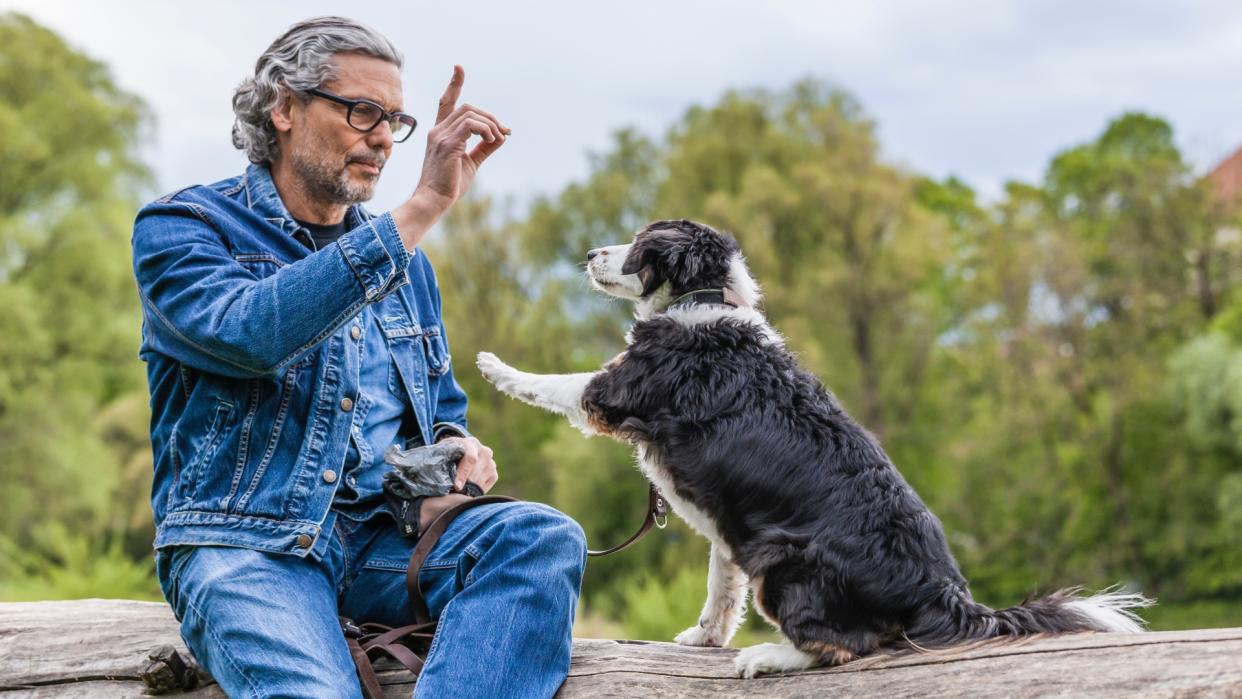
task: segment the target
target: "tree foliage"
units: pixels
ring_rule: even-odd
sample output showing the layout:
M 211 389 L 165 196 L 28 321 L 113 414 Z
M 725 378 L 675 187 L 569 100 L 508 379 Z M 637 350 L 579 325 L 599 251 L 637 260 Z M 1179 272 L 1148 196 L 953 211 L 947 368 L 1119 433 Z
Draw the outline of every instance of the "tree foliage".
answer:
M 119 536 L 133 556 L 148 557 L 151 522 L 146 500 L 151 475 L 143 369 L 136 359 L 141 319 L 130 270 L 127 241 L 139 190 L 149 177 L 136 152 L 150 121 L 140 99 L 117 88 L 106 67 L 69 47 L 61 38 L 19 14 L 0 14 L 0 218 L 0 371 L 0 476 L 7 485 L 0 503 L 0 530 L 12 543 L 40 547 L 39 529 L 60 522 L 70 531 L 102 537 Z

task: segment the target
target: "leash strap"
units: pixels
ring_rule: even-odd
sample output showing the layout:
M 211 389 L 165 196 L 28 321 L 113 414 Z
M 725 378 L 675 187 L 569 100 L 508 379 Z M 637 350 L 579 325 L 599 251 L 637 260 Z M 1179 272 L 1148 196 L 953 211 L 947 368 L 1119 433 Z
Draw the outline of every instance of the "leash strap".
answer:
M 406 586 L 413 615 L 417 623 L 430 623 L 431 619 L 420 587 L 419 574 L 426 559 L 453 519 L 463 511 L 481 505 L 516 501 L 515 497 L 497 496 L 478 496 L 462 502 L 446 510 L 430 523 L 421 536 L 411 556 L 406 574 Z
M 356 668 L 358 678 L 366 699 L 383 699 L 385 695 L 372 663 L 385 656 L 397 661 L 416 676 L 421 672 L 423 661 L 434 637 L 435 624 L 416 624 L 393 628 L 378 624 L 355 625 L 349 618 L 338 617 L 348 647 Z
M 653 526 L 663 529 L 667 521 L 667 503 L 654 484 L 649 485 L 649 499 L 646 517 L 638 530 L 625 541 L 618 545 L 604 550 L 588 550 L 588 556 L 603 556 L 618 552 L 632 545 L 648 533 Z
M 406 585 L 411 611 L 416 623 L 395 628 L 371 623 L 357 625 L 347 617 L 337 617 L 356 668 L 365 699 L 383 699 L 385 695 L 372 663 L 385 656 L 399 662 L 416 677 L 421 673 L 438 624 L 431 619 L 420 585 L 419 576 L 422 567 L 435 545 L 456 516 L 465 510 L 482 505 L 517 501 L 509 496 L 480 496 L 462 502 L 442 512 L 421 535 L 411 556 L 406 575 Z M 640 528 L 624 542 L 605 551 L 588 550 L 589 556 L 604 556 L 621 551 L 637 542 L 654 526 L 664 528 L 667 516 L 667 504 L 654 485 L 650 485 L 647 514 Z

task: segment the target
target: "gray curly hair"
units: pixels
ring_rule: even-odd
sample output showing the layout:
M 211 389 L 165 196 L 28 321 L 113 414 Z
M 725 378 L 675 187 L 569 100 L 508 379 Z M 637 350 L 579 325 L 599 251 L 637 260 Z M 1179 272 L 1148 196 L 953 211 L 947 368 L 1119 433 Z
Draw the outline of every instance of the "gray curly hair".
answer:
M 334 78 L 333 55 L 340 53 L 359 53 L 388 61 L 400 68 L 403 64 L 403 55 L 387 38 L 371 27 L 356 21 L 336 16 L 326 16 L 309 19 L 294 25 L 272 43 L 257 61 L 254 77 L 245 79 L 237 88 L 232 99 L 235 120 L 232 131 L 232 145 L 246 153 L 252 163 L 269 164 L 278 153 L 275 129 L 271 121 L 270 112 L 286 94 L 292 93 L 308 100 L 303 91 L 318 87 Z

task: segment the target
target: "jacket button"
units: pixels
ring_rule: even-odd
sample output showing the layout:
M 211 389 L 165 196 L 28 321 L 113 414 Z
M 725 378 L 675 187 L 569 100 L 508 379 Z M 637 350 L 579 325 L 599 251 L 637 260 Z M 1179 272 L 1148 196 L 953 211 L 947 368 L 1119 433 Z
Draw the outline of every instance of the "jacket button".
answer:
M 333 470 L 327 470 L 322 473 L 322 478 L 324 482 L 330 484 L 335 482 L 337 478 L 337 473 Z
M 306 534 L 299 534 L 296 538 L 295 544 L 299 548 L 307 548 L 311 546 L 312 540 L 310 536 Z
M 348 412 L 352 411 L 354 404 L 353 400 L 348 397 L 343 397 L 340 403 L 341 410 Z
M 362 332 L 360 327 L 356 325 L 352 327 L 351 326 L 350 335 L 352 339 L 357 340 L 361 337 Z

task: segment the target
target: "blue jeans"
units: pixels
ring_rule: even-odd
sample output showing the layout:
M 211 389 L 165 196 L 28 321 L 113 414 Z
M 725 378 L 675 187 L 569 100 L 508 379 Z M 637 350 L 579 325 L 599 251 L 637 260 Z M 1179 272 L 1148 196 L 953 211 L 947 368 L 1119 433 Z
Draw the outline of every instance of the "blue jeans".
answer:
M 181 635 L 190 650 L 230 697 L 361 697 L 355 669 L 337 622 L 338 614 L 363 622 L 399 625 L 413 623 L 403 579 L 414 542 L 401 536 L 390 516 L 378 516 L 361 523 L 338 515 L 320 561 L 235 547 L 183 546 L 157 557 L 157 569 L 163 590 L 181 624 Z M 573 620 L 585 561 L 586 540 L 578 523 L 546 505 L 521 502 L 486 505 L 466 510 L 453 521 L 427 559 L 419 578 L 431 614 L 441 622 L 414 692 L 415 697 L 551 697 L 569 672 Z

